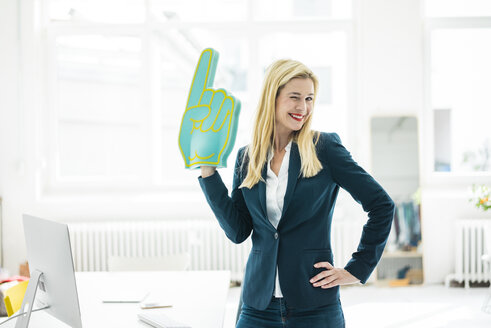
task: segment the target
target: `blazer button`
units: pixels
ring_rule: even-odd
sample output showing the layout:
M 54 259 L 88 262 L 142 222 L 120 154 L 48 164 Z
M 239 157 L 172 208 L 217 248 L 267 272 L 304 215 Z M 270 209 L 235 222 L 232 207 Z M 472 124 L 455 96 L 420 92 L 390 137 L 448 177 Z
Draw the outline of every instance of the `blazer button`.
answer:
M 279 236 L 277 232 L 274 234 L 274 238 L 277 239 L 278 239 Z

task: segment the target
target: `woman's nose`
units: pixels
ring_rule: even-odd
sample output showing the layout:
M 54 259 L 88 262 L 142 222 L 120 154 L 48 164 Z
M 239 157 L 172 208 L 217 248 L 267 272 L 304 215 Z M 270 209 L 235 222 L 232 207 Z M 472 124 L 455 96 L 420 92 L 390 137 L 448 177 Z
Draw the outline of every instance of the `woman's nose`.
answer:
M 298 101 L 297 107 L 296 109 L 300 111 L 301 111 L 302 114 L 307 112 L 307 102 L 305 101 L 300 101 L 299 103 Z

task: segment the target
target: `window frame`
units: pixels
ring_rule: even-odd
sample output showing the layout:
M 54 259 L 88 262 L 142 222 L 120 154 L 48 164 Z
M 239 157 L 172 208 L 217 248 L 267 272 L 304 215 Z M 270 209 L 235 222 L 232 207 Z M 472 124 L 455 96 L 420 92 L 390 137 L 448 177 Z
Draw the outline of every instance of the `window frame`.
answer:
M 424 102 L 423 109 L 422 140 L 427 140 L 427 142 L 422 144 L 424 162 L 423 164 L 424 168 L 423 172 L 425 181 L 430 185 L 437 187 L 454 186 L 466 186 L 470 184 L 491 184 L 491 171 L 471 172 L 439 172 L 434 170 L 434 161 L 435 157 L 434 144 L 434 123 L 433 110 L 431 100 L 432 93 L 431 84 L 431 57 L 432 33 L 437 30 L 450 29 L 464 29 L 491 28 L 491 16 L 449 17 L 427 17 L 425 12 L 423 11 L 424 18 L 423 23 L 424 27 L 423 44 L 423 94 Z

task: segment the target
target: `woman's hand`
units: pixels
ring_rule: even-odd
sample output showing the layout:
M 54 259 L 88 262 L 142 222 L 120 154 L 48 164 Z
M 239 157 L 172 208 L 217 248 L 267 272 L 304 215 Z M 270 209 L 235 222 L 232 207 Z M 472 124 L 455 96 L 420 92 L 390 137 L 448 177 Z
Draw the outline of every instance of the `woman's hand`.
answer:
M 200 166 L 201 172 L 201 177 L 204 178 L 205 178 L 214 174 L 216 170 L 216 167 L 214 166 Z
M 329 262 L 319 262 L 313 265 L 317 268 L 326 268 L 327 270 L 323 271 L 315 276 L 310 280 L 314 287 L 320 287 L 325 289 L 341 285 L 352 284 L 361 281 L 346 270 L 342 268 L 336 268 L 332 266 Z

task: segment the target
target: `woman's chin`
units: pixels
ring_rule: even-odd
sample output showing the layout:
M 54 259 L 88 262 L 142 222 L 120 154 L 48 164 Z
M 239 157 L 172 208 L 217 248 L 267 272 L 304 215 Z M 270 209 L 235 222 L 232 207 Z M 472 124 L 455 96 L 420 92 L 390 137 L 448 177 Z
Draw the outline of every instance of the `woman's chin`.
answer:
M 296 125 L 292 127 L 292 131 L 300 131 L 302 129 L 303 125 L 303 123 L 300 125 Z

